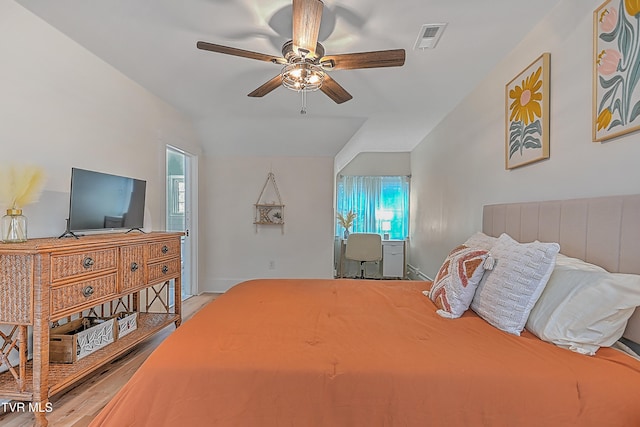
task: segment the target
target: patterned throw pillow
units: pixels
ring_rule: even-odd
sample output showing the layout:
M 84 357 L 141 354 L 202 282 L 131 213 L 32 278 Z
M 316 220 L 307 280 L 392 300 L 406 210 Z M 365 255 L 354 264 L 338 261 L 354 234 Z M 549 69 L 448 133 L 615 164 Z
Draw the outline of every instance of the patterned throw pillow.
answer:
M 492 270 L 486 273 L 479 284 L 470 307 L 481 317 L 494 326 L 506 332 L 517 335 L 523 330 L 529 315 L 534 305 L 540 296 L 551 275 L 560 248 L 557 243 L 542 243 L 538 241 L 527 243 L 518 243 L 506 234 L 502 234 L 491 250 L 491 257 L 495 264 Z
M 484 273 L 483 265 L 488 254 L 487 250 L 472 248 L 462 245 L 452 250 L 439 270 L 429 293 L 429 298 L 439 307 L 437 312 L 440 316 L 450 318 L 458 318 L 469 308 L 478 284 Z

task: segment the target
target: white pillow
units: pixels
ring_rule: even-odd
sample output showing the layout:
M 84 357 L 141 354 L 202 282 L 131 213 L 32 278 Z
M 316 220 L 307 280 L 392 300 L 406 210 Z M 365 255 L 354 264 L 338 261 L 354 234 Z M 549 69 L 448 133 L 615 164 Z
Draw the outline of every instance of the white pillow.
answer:
M 481 232 L 478 232 L 468 238 L 464 245 L 468 247 L 484 249 L 489 251 L 498 240 L 498 238 L 487 235 Z
M 592 264 L 578 265 L 563 265 L 561 261 L 555 268 L 544 291 L 532 310 L 526 325 L 527 329 L 541 339 L 579 353 L 593 355 L 600 347 L 613 345 L 623 334 L 629 317 L 633 314 L 635 307 L 640 305 L 640 276 L 629 274 L 618 274 L 610 273 Z
M 600 271 L 605 272 L 606 270 L 599 266 L 589 263 L 577 258 L 573 258 L 559 253 L 556 259 L 556 266 L 565 266 L 585 270 L 596 271 Z
M 506 234 L 502 234 L 491 250 L 489 255 L 496 262 L 492 271 L 487 270 L 479 284 L 472 302 L 471 307 L 477 314 L 494 326 L 511 334 L 518 335 L 523 330 L 530 312 L 543 290 L 553 269 L 559 248 L 558 243 L 542 243 L 537 241 L 529 243 L 518 243 Z

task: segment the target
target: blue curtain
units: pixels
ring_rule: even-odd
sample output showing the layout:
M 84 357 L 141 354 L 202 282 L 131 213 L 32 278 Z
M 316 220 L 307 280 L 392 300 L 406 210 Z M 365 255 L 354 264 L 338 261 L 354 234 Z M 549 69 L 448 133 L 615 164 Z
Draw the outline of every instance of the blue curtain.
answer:
M 337 212 L 346 215 L 350 210 L 357 215 L 349 232 L 362 232 L 383 234 L 389 233 L 389 239 L 404 239 L 408 236 L 409 192 L 409 177 L 403 176 L 343 176 L 338 180 L 337 197 Z M 345 230 L 338 222 L 336 228 L 336 235 L 341 236 Z

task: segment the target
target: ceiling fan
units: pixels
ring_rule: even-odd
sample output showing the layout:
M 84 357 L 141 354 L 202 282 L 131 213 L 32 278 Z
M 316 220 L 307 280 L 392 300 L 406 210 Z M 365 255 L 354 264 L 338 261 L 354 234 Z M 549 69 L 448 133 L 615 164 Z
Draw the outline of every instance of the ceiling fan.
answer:
M 214 52 L 270 62 L 284 66 L 279 74 L 250 93 L 248 97 L 263 97 L 281 85 L 285 87 L 302 93 L 303 105 L 301 113 L 305 113 L 305 93 L 319 89 L 335 102 L 339 104 L 351 100 L 353 96 L 328 75 L 327 71 L 338 70 L 403 66 L 405 61 L 405 49 L 399 49 L 330 55 L 325 56 L 324 47 L 318 41 L 318 36 L 324 3 L 320 0 L 293 0 L 293 31 L 292 40 L 285 42 L 282 48 L 282 57 L 265 54 L 201 41 L 197 41 L 197 48 Z

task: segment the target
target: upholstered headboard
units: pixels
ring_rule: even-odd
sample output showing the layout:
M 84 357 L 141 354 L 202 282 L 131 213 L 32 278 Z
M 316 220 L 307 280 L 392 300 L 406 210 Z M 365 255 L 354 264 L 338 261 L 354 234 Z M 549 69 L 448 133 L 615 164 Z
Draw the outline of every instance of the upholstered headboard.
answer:
M 536 240 L 547 242 L 558 242 L 561 247 L 561 253 L 599 265 L 611 272 L 640 274 L 640 195 L 628 195 L 555 201 L 533 202 L 486 205 L 483 210 L 483 233 L 496 237 L 505 232 L 519 242 L 528 242 Z M 640 344 L 640 309 L 636 309 L 627 326 L 624 337 Z

